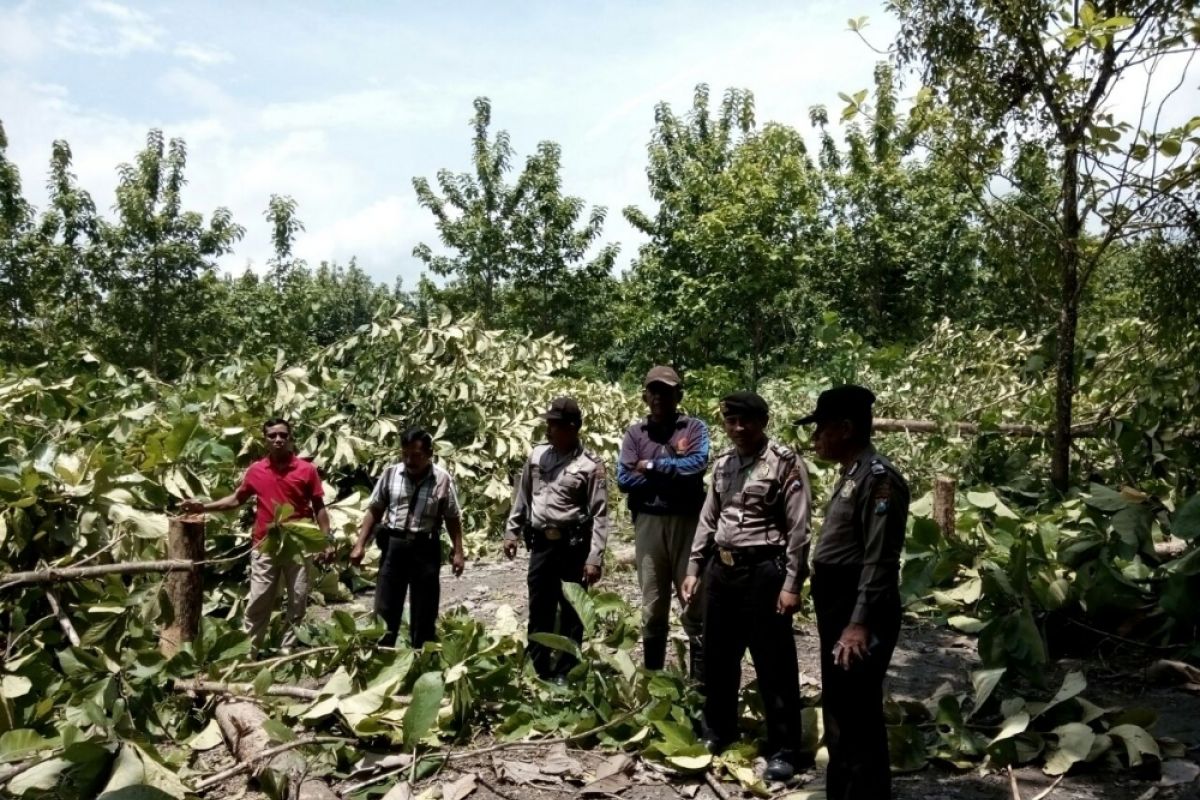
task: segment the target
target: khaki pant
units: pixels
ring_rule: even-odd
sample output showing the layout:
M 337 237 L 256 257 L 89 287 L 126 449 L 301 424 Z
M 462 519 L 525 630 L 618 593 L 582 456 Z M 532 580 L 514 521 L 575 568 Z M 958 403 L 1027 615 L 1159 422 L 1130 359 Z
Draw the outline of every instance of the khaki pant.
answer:
M 255 647 L 260 647 L 265 636 L 273 609 L 279 584 L 284 583 L 288 592 L 286 618 L 287 628 L 282 645 L 291 646 L 297 641 L 294 626 L 302 620 L 305 614 L 310 584 L 307 562 L 299 564 L 293 562 L 278 564 L 268 555 L 255 548 L 251 553 L 250 589 L 245 616 L 245 626 L 253 641 Z
M 657 515 L 639 513 L 635 521 L 635 558 L 642 599 L 642 622 L 643 644 L 648 668 L 661 668 L 667 642 L 672 596 L 680 590 L 685 579 L 698 517 L 689 515 Z M 688 638 L 693 661 L 702 651 L 703 615 L 702 594 L 698 592 L 696 599 L 681 611 L 681 621 Z

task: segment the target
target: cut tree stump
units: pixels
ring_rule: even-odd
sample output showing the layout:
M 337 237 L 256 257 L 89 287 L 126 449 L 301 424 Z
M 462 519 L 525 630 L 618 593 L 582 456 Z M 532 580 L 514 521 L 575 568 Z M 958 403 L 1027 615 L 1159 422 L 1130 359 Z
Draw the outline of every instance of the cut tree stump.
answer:
M 953 477 L 940 475 L 935 479 L 933 502 L 933 518 L 941 533 L 943 538 L 948 541 L 956 541 L 955 495 L 956 491 L 956 482 Z
M 189 571 L 171 571 L 166 578 L 165 592 L 171 611 L 171 622 L 160 631 L 160 651 L 167 659 L 174 655 L 182 643 L 192 641 L 198 636 L 203 600 L 203 571 L 199 564 L 205 558 L 205 525 L 203 515 L 174 517 L 170 521 L 168 530 L 167 553 L 169 559 L 190 561 L 196 565 Z
M 231 753 L 240 762 L 252 762 L 273 745 L 264 726 L 269 717 L 263 710 L 251 702 L 238 700 L 219 703 L 215 710 L 215 717 Z M 305 757 L 293 749 L 279 754 L 262 764 L 255 764 L 260 782 L 270 782 L 277 796 L 297 800 L 339 800 L 338 796 L 324 780 L 308 777 L 309 769 Z

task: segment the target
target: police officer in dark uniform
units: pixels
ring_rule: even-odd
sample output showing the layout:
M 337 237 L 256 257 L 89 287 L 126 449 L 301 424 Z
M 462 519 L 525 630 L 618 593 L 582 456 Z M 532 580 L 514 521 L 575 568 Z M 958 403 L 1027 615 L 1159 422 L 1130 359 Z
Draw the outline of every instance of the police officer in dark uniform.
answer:
M 817 616 L 821 651 L 823 714 L 829 759 L 825 791 L 829 800 L 888 800 L 891 796 L 888 743 L 883 712 L 883 683 L 900 630 L 899 570 L 910 496 L 904 477 L 871 445 L 874 394 L 862 386 L 844 385 L 820 393 L 815 411 L 797 424 L 817 423 L 812 442 L 819 458 L 840 464 L 842 469 L 827 506 L 813 561 L 812 593 Z
M 801 739 L 801 711 L 797 657 L 792 628 L 792 615 L 799 609 L 799 594 L 807 572 L 810 515 L 809 484 L 802 458 L 766 436 L 770 407 L 758 394 L 743 391 L 727 395 L 721 402 L 725 431 L 734 445 L 720 454 L 714 463 L 713 478 L 700 517 L 682 593 L 686 602 L 700 602 L 696 594 L 702 567 L 705 609 L 704 638 L 706 650 L 704 724 L 705 744 L 716 753 L 737 738 L 737 714 L 742 658 L 748 647 L 754 664 L 766 715 L 768 763 L 763 778 L 770 781 L 786 781 L 793 776 Z
M 583 421 L 580 409 L 573 397 L 556 397 L 543 417 L 547 423 L 547 443 L 534 447 L 515 486 L 513 500 L 505 532 L 504 552 L 510 559 L 516 555 L 518 541 L 523 538 L 530 553 L 527 581 L 529 593 L 529 633 L 554 632 L 557 617 L 561 634 L 581 643 L 584 625 L 562 591 L 562 581 L 589 585 L 599 580 L 608 533 L 606 471 L 600 457 L 583 447 L 578 435 Z M 562 684 L 576 660 L 562 652 L 555 663 L 553 650 L 531 640 L 527 650 L 539 676 Z

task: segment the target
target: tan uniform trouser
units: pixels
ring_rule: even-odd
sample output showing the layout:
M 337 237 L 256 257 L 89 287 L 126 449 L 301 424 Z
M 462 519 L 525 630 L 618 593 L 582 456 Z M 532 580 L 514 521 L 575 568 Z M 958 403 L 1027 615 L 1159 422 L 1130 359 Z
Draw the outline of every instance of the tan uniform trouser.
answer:
M 686 577 L 698 516 L 684 515 L 657 515 L 639 513 L 635 521 L 635 560 L 642 597 L 642 622 L 643 638 L 651 640 L 665 640 L 668 635 L 672 596 L 677 595 Z M 698 599 L 681 611 L 681 622 L 690 642 L 698 642 L 703 633 L 703 605 Z
M 251 635 L 255 647 L 261 646 L 266 633 L 275 602 L 279 584 L 283 583 L 287 589 L 286 631 L 282 644 L 289 647 L 297 641 L 294 626 L 302 620 L 305 614 L 310 583 L 307 561 L 301 564 L 293 563 L 276 564 L 271 557 L 255 548 L 251 553 L 250 589 L 245 616 L 246 631 Z

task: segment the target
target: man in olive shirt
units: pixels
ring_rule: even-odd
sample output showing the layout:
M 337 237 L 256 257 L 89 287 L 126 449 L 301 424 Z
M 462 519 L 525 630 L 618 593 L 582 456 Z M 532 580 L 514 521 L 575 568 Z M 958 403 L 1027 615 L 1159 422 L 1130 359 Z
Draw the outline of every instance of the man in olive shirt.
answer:
M 873 393 L 861 386 L 847 385 L 830 389 L 819 395 L 816 410 L 797 424 L 817 423 L 812 442 L 819 458 L 841 464 L 841 475 L 831 494 L 813 561 L 813 594 L 821 646 L 823 714 L 829 759 L 825 792 L 829 800 L 887 800 L 891 797 L 888 743 L 883 712 L 883 683 L 900 630 L 901 606 L 898 586 L 901 555 L 910 500 L 907 483 L 892 464 L 871 445 Z
M 606 471 L 600 458 L 582 446 L 579 436 L 583 416 L 575 399 L 566 396 L 555 398 L 543 418 L 547 421 L 547 443 L 534 447 L 516 484 L 505 533 L 504 552 L 510 559 L 516 555 L 518 541 L 523 538 L 530 553 L 527 581 L 529 592 L 529 633 L 554 632 L 556 615 L 561 623 L 559 633 L 581 643 L 584 626 L 561 590 L 563 581 L 587 585 L 599 581 L 608 534 Z M 538 676 L 561 683 L 576 661 L 562 652 L 555 664 L 552 649 L 531 640 L 527 649 Z
M 800 591 L 807 572 L 810 512 L 808 477 L 802 458 L 765 436 L 770 410 L 765 400 L 753 392 L 736 392 L 721 399 L 725 431 L 735 446 L 722 452 L 715 462 L 712 483 L 701 512 L 683 591 L 685 600 L 695 603 L 700 571 L 711 548 L 717 548 L 704 573 L 705 610 L 704 635 L 706 652 L 704 724 L 706 745 L 717 753 L 737 737 L 737 714 L 742 658 L 748 647 L 754 663 L 766 717 L 768 763 L 763 778 L 772 781 L 786 781 L 793 776 L 801 739 L 798 661 L 792 631 L 792 616 L 798 609 Z

